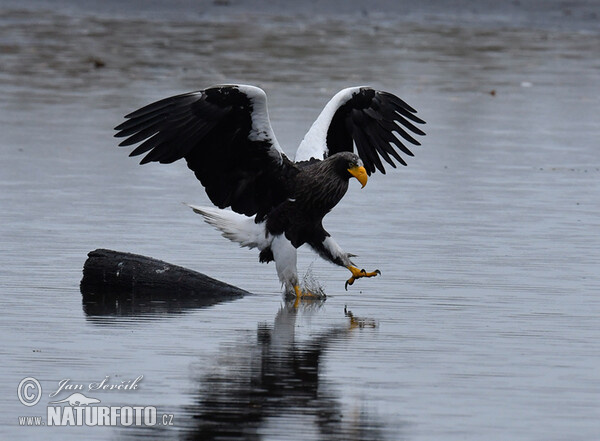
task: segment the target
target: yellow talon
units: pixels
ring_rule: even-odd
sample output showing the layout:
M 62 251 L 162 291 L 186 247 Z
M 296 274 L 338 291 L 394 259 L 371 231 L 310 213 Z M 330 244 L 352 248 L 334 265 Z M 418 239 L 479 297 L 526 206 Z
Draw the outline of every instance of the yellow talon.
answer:
M 356 279 L 358 279 L 364 277 L 373 277 L 382 273 L 378 270 L 376 270 L 372 272 L 366 272 L 364 269 L 360 270 L 357 268 L 353 266 L 348 266 L 347 268 L 351 271 L 352 275 L 351 278 L 346 281 L 345 286 L 346 291 L 347 290 L 348 285 L 352 285 Z
M 314 298 L 318 297 L 318 296 L 309 291 L 300 289 L 300 286 L 296 285 L 295 284 L 294 289 L 296 296 L 296 298 L 301 298 L 305 297 Z
M 294 308 L 298 308 L 301 299 L 307 299 L 305 298 L 312 299 L 317 299 L 320 297 L 316 295 L 309 291 L 303 290 L 298 285 L 294 285 L 294 289 L 296 296 L 294 304 Z

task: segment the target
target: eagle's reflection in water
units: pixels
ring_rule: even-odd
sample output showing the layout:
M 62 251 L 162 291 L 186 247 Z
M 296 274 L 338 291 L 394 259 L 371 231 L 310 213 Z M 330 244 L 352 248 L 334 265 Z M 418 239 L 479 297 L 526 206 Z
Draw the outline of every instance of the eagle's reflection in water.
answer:
M 333 384 L 321 375 L 324 354 L 331 345 L 349 335 L 355 328 L 376 326 L 372 321 L 358 319 L 345 310 L 346 322 L 326 330 L 306 341 L 298 342 L 295 338 L 296 322 L 298 311 L 293 302 L 287 302 L 277 313 L 273 325 L 259 324 L 255 341 L 223 348 L 210 373 L 200 374 L 196 403 L 186 408 L 185 413 L 193 416 L 182 434 L 182 438 L 188 440 L 251 440 L 274 439 L 359 440 L 381 440 L 386 438 L 383 425 L 369 414 L 362 403 L 351 403 L 349 412 L 345 413 Z M 317 308 L 321 305 L 303 303 L 300 308 Z
M 335 378 L 324 374 L 323 364 L 327 354 L 361 328 L 373 328 L 377 325 L 373 320 L 357 318 L 349 310 L 340 311 L 340 319 L 317 333 L 302 333 L 302 338 L 296 334 L 298 316 L 316 314 L 325 300 L 302 299 L 300 304 L 293 298 L 286 301 L 277 312 L 273 324 L 259 323 L 256 332 L 233 338 L 222 345 L 215 359 L 196 370 L 192 369 L 192 383 L 197 387 L 188 401 L 194 403 L 177 408 L 167 408 L 154 401 L 164 411 L 175 415 L 174 426 L 128 427 L 118 433 L 120 439 L 177 439 L 193 441 L 244 440 L 309 440 L 380 441 L 391 437 L 390 430 L 368 409 L 368 404 L 357 398 L 349 400 L 337 390 Z M 87 318 L 103 325 L 125 324 L 133 326 L 140 323 L 139 319 L 160 319 L 208 307 L 215 302 L 206 303 L 200 298 L 155 292 L 119 293 L 103 293 L 89 292 L 82 289 L 83 305 Z M 393 433 L 393 439 L 398 439 L 398 433 Z

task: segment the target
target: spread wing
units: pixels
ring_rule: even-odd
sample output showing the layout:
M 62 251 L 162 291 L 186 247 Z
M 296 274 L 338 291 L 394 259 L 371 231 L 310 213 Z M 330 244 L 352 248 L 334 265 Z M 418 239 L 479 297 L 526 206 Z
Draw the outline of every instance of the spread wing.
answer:
M 142 142 L 131 152 L 130 156 L 145 154 L 140 164 L 151 162 L 170 163 L 183 158 L 204 187 L 211 201 L 220 208 L 230 207 L 236 212 L 250 216 L 256 214 L 258 222 L 275 206 L 284 201 L 288 196 L 289 177 L 297 171 L 296 167 L 283 153 L 274 135 L 267 112 L 266 96 L 263 90 L 254 86 L 226 85 L 175 96 L 155 102 L 125 116 L 128 120 L 115 128 L 117 137 L 127 137 L 119 146 L 129 146 Z
M 425 124 L 423 120 L 416 116 L 416 110 L 395 95 L 367 87 L 355 87 L 342 90 L 330 100 L 305 136 L 297 151 L 295 161 L 311 160 L 311 158 L 322 159 L 339 152 L 346 151 L 353 152 L 356 145 L 356 153 L 360 156 L 369 175 L 377 169 L 385 174 L 382 159 L 395 168 L 394 159 L 405 166 L 407 164 L 398 152 L 413 156 L 412 152 L 406 147 L 405 142 L 415 145 L 421 145 L 411 134 L 424 135 L 426 134 L 414 124 Z

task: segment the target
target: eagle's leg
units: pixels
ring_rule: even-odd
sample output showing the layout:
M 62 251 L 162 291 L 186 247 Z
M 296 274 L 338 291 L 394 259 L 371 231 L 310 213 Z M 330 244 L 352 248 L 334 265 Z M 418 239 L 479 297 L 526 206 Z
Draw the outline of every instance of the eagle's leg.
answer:
M 298 285 L 294 285 L 294 290 L 297 298 L 318 298 L 320 297 L 311 292 L 305 289 L 303 289 Z
M 326 236 L 322 242 L 318 243 L 310 243 L 311 247 L 316 251 L 324 258 L 339 266 L 343 266 L 352 272 L 352 277 L 345 282 L 345 289 L 347 290 L 348 285 L 352 285 L 356 279 L 364 277 L 373 277 L 382 273 L 378 269 L 372 272 L 368 272 L 357 268 L 350 259 L 352 255 L 345 252 L 340 247 L 330 236 Z
M 276 267 L 279 278 L 284 287 L 287 292 L 294 292 L 297 298 L 308 297 L 315 297 L 314 294 L 300 287 L 297 272 L 297 250 L 289 240 L 282 234 L 274 237 L 271 246 Z
M 294 303 L 294 308 L 298 308 L 303 298 L 307 301 L 311 301 L 317 299 L 322 298 L 305 289 L 302 289 L 299 285 L 295 285 L 294 287 L 295 295 L 296 295 Z
M 350 265 L 346 268 L 350 270 L 352 274 L 351 278 L 346 281 L 345 286 L 346 291 L 348 286 L 348 285 L 352 285 L 356 279 L 364 277 L 373 277 L 382 273 L 378 270 L 376 270 L 372 272 L 367 272 L 363 269 L 358 269 L 358 268 L 351 265 Z
M 274 236 L 271 244 L 271 248 L 276 266 L 277 273 L 280 280 L 286 291 L 289 292 L 296 291 L 298 287 L 297 264 L 297 253 L 296 249 L 284 234 Z

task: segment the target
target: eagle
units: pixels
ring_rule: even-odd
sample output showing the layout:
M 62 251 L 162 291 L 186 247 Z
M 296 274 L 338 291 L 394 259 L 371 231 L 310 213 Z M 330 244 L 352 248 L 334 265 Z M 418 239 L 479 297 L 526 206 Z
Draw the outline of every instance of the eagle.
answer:
M 345 282 L 345 290 L 359 278 L 381 275 L 380 270 L 368 271 L 358 268 L 351 259 L 356 255 L 345 252 L 323 227 L 322 220 L 340 201 L 348 189 L 350 179 L 355 178 L 364 188 L 370 175 L 377 171 L 385 174 L 384 161 L 396 169 L 396 163 L 407 165 L 400 153 L 413 156 L 406 144 L 421 145 L 413 135 L 426 135 L 417 125 L 425 123 L 411 106 L 393 94 L 368 87 L 352 87 L 341 90 L 328 102 L 299 145 L 293 161 L 287 157 L 277 141 L 269 119 L 265 92 L 256 86 L 234 84 L 216 86 L 163 99 L 145 106 L 125 116 L 126 121 L 116 127 L 116 137 L 125 138 L 118 146 L 136 146 L 129 156 L 145 155 L 139 164 L 157 162 L 165 164 L 184 159 L 204 188 L 208 197 L 217 208 L 189 205 L 193 210 L 222 232 L 223 236 L 246 247 L 259 249 L 259 262 L 274 261 L 279 279 L 285 291 L 297 297 L 310 296 L 310 292 L 300 286 L 297 270 L 297 248 L 307 243 L 320 257 L 351 271 L 351 277 Z

